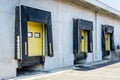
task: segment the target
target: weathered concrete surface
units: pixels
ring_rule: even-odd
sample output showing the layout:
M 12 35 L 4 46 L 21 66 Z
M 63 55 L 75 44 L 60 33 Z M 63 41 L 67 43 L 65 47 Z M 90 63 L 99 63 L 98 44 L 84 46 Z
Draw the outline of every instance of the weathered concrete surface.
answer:
M 84 71 L 69 70 L 68 70 L 61 72 L 45 75 L 41 76 L 37 75 L 39 76 L 33 76 L 28 78 L 20 79 L 16 79 L 19 80 L 120 80 L 120 74 L 119 76 L 120 72 L 120 63 L 118 63 L 108 66 L 100 68 L 94 70 Z
M 0 29 L 0 38 L 1 36 L 0 43 L 0 80 L 3 79 L 14 77 L 16 76 L 16 72 L 17 62 L 14 58 L 14 26 L 15 22 L 14 24 L 15 20 L 14 22 L 15 16 L 15 7 L 17 3 L 17 0 L 1 0 L 0 3 L 0 26 L 1 24 Z

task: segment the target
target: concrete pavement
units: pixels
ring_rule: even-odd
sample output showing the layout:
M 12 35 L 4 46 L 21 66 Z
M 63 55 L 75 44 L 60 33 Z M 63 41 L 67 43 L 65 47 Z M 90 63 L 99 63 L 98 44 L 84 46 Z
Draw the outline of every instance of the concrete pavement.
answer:
M 16 80 L 120 80 L 120 62 L 114 64 L 112 64 L 108 66 L 102 67 L 97 69 L 89 70 L 85 71 L 77 70 L 70 69 L 66 70 L 53 73 L 44 75 L 37 75 L 21 78 L 13 79 Z

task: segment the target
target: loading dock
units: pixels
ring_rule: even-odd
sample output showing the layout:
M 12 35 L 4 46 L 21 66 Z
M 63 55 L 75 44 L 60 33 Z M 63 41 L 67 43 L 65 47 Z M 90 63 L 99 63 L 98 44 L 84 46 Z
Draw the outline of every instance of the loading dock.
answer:
M 68 66 L 72 66 L 74 63 L 74 59 L 76 60 L 78 59 L 85 60 L 91 62 L 98 61 L 102 61 L 102 48 L 105 46 L 102 46 L 101 39 L 102 41 L 101 34 L 101 24 L 107 24 L 114 25 L 114 34 L 115 46 L 119 44 L 120 42 L 120 33 L 119 35 L 120 26 L 119 28 L 120 22 L 119 24 L 120 20 L 119 12 L 108 6 L 99 2 L 98 0 L 89 0 L 91 1 L 85 0 L 8 0 L 2 0 L 0 4 L 1 5 L 0 10 L 1 11 L 0 16 L 0 21 L 1 25 L 0 29 L 1 35 L 1 44 L 0 51 L 1 55 L 0 60 L 0 72 L 4 72 L 0 75 L 0 79 L 7 79 L 12 77 L 16 77 L 17 72 L 16 74 L 18 68 L 22 68 L 23 70 L 24 65 L 28 70 L 28 65 L 33 71 L 33 66 L 35 71 L 36 70 L 42 70 L 46 71 L 53 70 L 57 68 L 67 67 Z M 93 51 L 89 52 L 85 51 L 80 52 L 81 48 L 80 41 L 80 33 L 79 35 L 77 34 L 81 32 L 78 26 L 74 28 L 73 28 L 73 18 L 79 18 L 93 22 L 93 31 L 92 29 L 93 35 Z M 28 24 L 27 24 L 29 21 L 32 22 L 43 24 L 43 47 L 43 51 L 42 55 L 38 55 L 38 53 L 33 53 L 30 57 L 29 52 L 29 47 L 28 28 Z M 73 29 L 76 29 L 74 33 L 76 37 L 73 44 Z M 53 32 L 53 41 L 54 45 L 52 44 L 51 29 Z M 90 46 L 90 44 L 86 45 L 87 44 L 83 45 L 86 47 Z M 73 46 L 74 45 L 74 53 L 73 55 Z M 87 30 L 88 34 L 91 30 Z M 76 54 L 77 58 L 73 56 Z M 75 23 L 80 26 L 81 26 L 79 22 L 79 24 Z M 16 15 L 15 13 L 15 9 L 16 7 Z M 86 30 L 87 29 L 81 29 L 86 31 Z M 109 45 L 111 42 L 111 36 L 110 41 Z M 54 46 L 54 50 L 53 52 L 53 48 Z M 39 34 L 36 35 L 39 36 Z M 26 6 L 23 5 L 28 5 Z M 15 19 L 16 16 L 16 21 Z M 29 36 L 31 35 L 30 33 Z
M 22 5 L 17 7 L 16 6 L 16 11 L 15 34 L 15 59 L 19 60 L 18 61 L 19 66 L 17 67 L 20 68 L 26 66 L 28 66 L 40 64 L 44 64 L 45 60 L 45 56 L 49 56 L 52 57 L 53 55 L 53 49 L 52 32 L 52 28 L 51 17 L 51 13 L 47 11 L 37 9 L 29 7 Z M 44 31 L 47 38 L 42 38 L 46 36 L 43 36 L 43 33 Z M 43 48 L 43 47 L 48 51 L 45 52 Z M 43 42 L 47 42 L 45 43 L 46 45 L 43 44 Z
M 111 51 L 115 51 L 114 38 L 114 27 L 109 25 L 102 25 L 102 35 L 101 40 L 102 38 L 101 42 L 102 40 L 102 47 L 101 45 L 102 49 L 102 56 L 103 58 L 110 55 L 111 53 Z
M 87 54 L 92 52 L 94 50 L 92 49 L 93 47 L 92 33 L 93 27 L 93 23 L 90 21 L 80 19 L 77 19 L 73 20 L 73 50 L 74 56 L 75 58 L 74 63 L 80 63 L 77 61 L 83 60 L 81 59 L 86 59 L 87 58 Z

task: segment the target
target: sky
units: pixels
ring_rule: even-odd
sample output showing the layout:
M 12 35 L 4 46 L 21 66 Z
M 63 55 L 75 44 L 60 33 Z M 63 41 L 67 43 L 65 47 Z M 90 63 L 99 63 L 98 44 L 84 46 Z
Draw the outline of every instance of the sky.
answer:
M 120 0 L 98 0 L 116 9 L 120 11 Z

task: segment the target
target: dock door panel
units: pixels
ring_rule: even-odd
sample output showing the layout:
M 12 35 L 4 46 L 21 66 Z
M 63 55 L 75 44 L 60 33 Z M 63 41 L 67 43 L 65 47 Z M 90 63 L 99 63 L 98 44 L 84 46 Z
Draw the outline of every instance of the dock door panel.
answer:
M 85 30 L 81 30 L 81 46 L 80 44 L 81 48 L 81 52 L 86 52 L 86 35 L 87 35 Z
M 42 56 L 43 52 L 43 24 L 35 22 L 28 21 L 28 56 Z
M 110 49 L 110 34 L 108 33 L 105 34 L 106 46 L 106 51 L 109 51 Z

